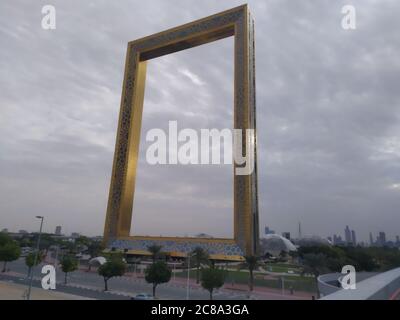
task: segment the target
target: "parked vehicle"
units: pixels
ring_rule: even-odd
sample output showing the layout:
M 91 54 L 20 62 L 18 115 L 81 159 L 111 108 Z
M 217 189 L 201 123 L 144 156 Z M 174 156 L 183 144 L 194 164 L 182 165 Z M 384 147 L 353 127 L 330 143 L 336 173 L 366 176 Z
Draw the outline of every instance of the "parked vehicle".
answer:
M 138 294 L 134 297 L 130 298 L 133 300 L 154 300 L 154 297 L 152 295 L 145 293 L 140 293 Z

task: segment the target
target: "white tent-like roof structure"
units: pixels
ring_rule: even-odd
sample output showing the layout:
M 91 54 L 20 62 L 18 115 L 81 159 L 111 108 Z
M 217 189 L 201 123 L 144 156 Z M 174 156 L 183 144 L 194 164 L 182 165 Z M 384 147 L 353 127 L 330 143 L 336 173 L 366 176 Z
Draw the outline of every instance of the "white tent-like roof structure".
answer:
M 94 266 L 100 266 L 104 264 L 105 262 L 106 264 L 106 259 L 104 257 L 100 256 L 98 257 L 93 258 L 89 261 L 89 265 Z
M 291 241 L 277 234 L 269 234 L 264 237 L 266 238 L 261 239 L 261 246 L 264 254 L 269 253 L 275 256 L 278 256 L 282 251 L 287 252 L 293 251 L 297 251 L 296 247 L 295 247 Z

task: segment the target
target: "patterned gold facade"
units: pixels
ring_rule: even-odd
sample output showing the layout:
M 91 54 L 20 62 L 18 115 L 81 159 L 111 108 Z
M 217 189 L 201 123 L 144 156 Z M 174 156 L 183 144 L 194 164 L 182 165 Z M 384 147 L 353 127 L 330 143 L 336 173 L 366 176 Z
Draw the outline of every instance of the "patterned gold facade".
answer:
M 149 241 L 170 245 L 176 243 L 176 255 L 185 254 L 191 249 L 190 244 L 199 242 L 194 238 L 182 238 L 140 237 L 130 236 L 130 232 L 141 127 L 147 60 L 190 48 L 231 36 L 234 38 L 234 129 L 252 129 L 256 132 L 255 71 L 254 46 L 254 23 L 247 6 L 243 5 L 199 20 L 146 37 L 129 42 L 126 56 L 125 71 L 115 151 L 104 233 L 105 243 L 109 246 L 122 246 L 127 251 L 135 252 L 135 248 L 142 248 Z M 209 242 L 208 247 L 214 251 L 214 256 L 229 260 L 229 256 L 235 257 L 257 253 L 259 233 L 257 183 L 257 134 L 255 134 L 254 171 L 249 175 L 234 175 L 234 239 L 203 239 L 199 243 Z M 223 250 L 228 244 L 230 249 Z M 243 141 L 243 150 L 247 147 Z

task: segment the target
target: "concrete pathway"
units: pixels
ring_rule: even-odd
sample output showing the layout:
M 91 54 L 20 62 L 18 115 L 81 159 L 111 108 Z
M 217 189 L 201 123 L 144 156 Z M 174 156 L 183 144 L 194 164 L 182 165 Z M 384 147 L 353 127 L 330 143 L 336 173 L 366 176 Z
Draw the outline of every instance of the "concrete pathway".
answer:
M 31 300 L 91 300 L 91 299 L 84 297 L 64 293 L 55 291 L 45 290 L 33 287 L 31 291 Z M 0 300 L 23 300 L 24 292 L 26 294 L 27 286 L 10 282 L 0 281 Z

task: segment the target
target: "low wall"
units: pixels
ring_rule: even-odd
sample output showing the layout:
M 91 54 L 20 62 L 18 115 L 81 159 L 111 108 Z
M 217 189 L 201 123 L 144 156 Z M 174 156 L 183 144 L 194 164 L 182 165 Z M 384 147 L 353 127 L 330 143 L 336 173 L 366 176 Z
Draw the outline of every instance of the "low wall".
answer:
M 396 299 L 400 288 L 400 267 L 389 271 L 377 274 L 359 282 L 357 280 L 356 289 L 347 289 L 349 290 L 340 289 L 321 298 L 321 300 L 381 300 Z M 324 289 L 323 283 L 321 280 L 322 284 L 321 288 Z M 329 276 L 321 279 L 329 279 Z

